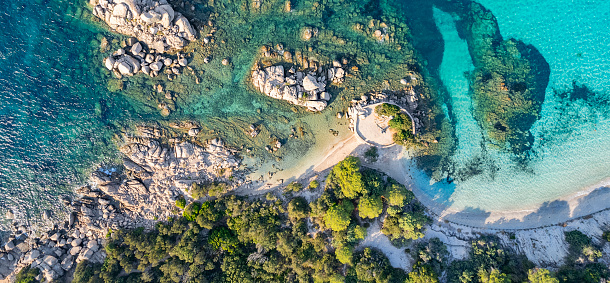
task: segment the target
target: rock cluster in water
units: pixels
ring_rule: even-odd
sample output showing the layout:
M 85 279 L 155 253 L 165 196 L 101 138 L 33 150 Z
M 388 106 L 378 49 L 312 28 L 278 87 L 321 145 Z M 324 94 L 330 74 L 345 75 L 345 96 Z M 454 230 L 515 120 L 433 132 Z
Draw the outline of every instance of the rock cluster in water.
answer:
M 338 62 L 335 62 L 334 66 L 328 69 L 325 75 L 321 66 L 318 70 L 304 72 L 306 71 L 296 71 L 295 67 L 291 67 L 286 73 L 282 65 L 278 65 L 257 69 L 252 72 L 252 82 L 254 86 L 263 93 L 273 98 L 285 100 L 293 104 L 305 107 L 312 111 L 322 111 L 327 105 L 327 101 L 331 100 L 331 95 L 326 90 L 327 82 L 341 83 L 344 79 L 345 73 Z
M 189 42 L 196 39 L 196 32 L 187 19 L 181 14 L 177 12 L 164 0 L 93 0 L 93 14 L 104 21 L 114 30 L 119 33 L 135 37 L 160 53 L 173 50 L 178 50 L 184 48 Z
M 5 243 L 0 249 L 0 279 L 14 280 L 13 276 L 23 268 L 27 266 L 40 269 L 40 273 L 36 279 L 41 281 L 51 282 L 73 271 L 77 263 L 86 260 L 95 263 L 102 263 L 107 255 L 102 247 L 104 236 L 106 232 L 98 226 L 92 225 L 87 220 L 88 215 L 94 214 L 98 210 L 109 210 L 119 214 L 117 206 L 111 203 L 111 199 L 98 198 L 86 196 L 74 201 L 64 198 L 64 204 L 72 209 L 69 218 L 62 227 L 56 227 L 43 233 L 40 237 L 36 236 L 24 226 L 16 227 Z M 80 194 L 84 189 L 79 189 Z
M 155 78 L 164 68 L 170 80 L 172 75 L 178 75 L 182 73 L 182 69 L 185 68 L 192 70 L 188 65 L 188 61 L 183 54 L 178 53 L 177 58 L 173 59 L 168 56 L 157 54 L 152 50 L 147 51 L 140 41 L 139 43 L 133 38 L 128 41 L 128 46 L 117 50 L 110 56 L 104 59 L 104 64 L 107 69 L 113 71 L 117 77 L 128 76 L 132 76 L 141 71 L 143 73 Z

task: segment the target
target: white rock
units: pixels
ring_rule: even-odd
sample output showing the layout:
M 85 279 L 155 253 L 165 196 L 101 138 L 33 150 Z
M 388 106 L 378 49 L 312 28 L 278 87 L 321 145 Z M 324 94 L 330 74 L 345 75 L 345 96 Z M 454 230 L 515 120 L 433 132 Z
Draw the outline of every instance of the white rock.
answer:
M 327 101 L 329 101 L 331 99 L 331 95 L 327 92 L 322 92 L 320 95 L 320 99 Z
M 186 38 L 191 41 L 196 39 L 195 32 L 195 31 L 186 18 L 181 15 L 180 15 L 178 16 L 177 16 L 175 21 L 175 25 L 178 26 L 179 32 L 183 32 L 186 34 Z
M 112 70 L 115 62 L 115 59 L 111 56 L 109 57 L 108 57 L 104 60 L 105 64 L 105 66 L 108 70 Z
M 151 70 L 156 71 L 160 71 L 162 69 L 163 65 L 163 63 L 159 61 L 152 63 L 150 65 Z
M 182 67 L 186 67 L 188 63 L 187 59 L 183 58 L 179 60 L 178 61 L 179 65 L 184 66 Z
M 200 130 L 197 128 L 192 128 L 188 131 L 188 135 L 192 137 L 196 136 L 198 134 Z
M 69 252 L 70 254 L 74 256 L 75 255 L 76 255 L 80 252 L 81 248 L 80 246 L 74 246 L 76 247 L 72 247 Z
M 58 262 L 58 259 L 56 257 L 49 255 L 48 255 L 43 258 L 44 263 L 51 267 L 55 266 Z
M 130 52 L 131 50 L 131 53 L 135 55 L 135 54 L 139 54 L 142 50 L 142 46 L 140 42 L 135 43 L 133 46 L 132 45 Z
M 314 91 L 320 89 L 324 89 L 325 86 L 324 83 L 317 82 L 316 77 L 313 76 L 309 74 L 303 79 L 303 88 L 307 91 Z

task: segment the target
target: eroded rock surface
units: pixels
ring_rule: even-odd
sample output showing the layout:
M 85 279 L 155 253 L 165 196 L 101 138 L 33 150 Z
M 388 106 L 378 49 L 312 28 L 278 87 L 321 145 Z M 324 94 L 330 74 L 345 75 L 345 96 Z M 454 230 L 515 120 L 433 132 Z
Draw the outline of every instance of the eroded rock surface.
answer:
M 345 71 L 340 67 L 333 67 L 329 69 L 324 73 L 320 67 L 318 71 L 311 71 L 307 72 L 301 71 L 296 71 L 294 67 L 285 72 L 283 65 L 277 65 L 264 68 L 257 69 L 252 72 L 252 82 L 255 87 L 264 94 L 273 98 L 285 100 L 293 104 L 305 107 L 312 111 L 322 111 L 327 105 L 327 101 L 331 100 L 331 96 L 326 90 L 327 82 L 332 82 L 339 83 L 343 82 Z M 329 75 L 328 78 L 325 74 Z
M 173 10 L 166 0 L 93 0 L 93 14 L 108 24 L 110 28 L 119 33 L 135 37 L 160 53 L 184 48 L 189 42 L 196 39 L 196 32 L 187 19 L 181 14 Z

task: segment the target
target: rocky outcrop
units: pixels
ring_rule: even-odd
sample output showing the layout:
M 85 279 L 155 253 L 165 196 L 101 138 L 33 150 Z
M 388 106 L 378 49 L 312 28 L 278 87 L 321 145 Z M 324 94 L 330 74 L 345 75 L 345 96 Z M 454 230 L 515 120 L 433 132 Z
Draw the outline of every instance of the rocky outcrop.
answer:
M 40 281 L 51 282 L 60 278 L 68 273 L 73 272 L 77 263 L 84 260 L 88 260 L 94 263 L 102 263 L 106 256 L 105 251 L 101 247 L 103 243 L 103 233 L 91 230 L 84 226 L 82 227 L 70 227 L 62 229 L 55 229 L 45 232 L 39 237 L 33 236 L 27 231 L 17 230 L 9 237 L 9 241 L 0 250 L 0 279 L 6 279 L 13 280 L 16 273 L 23 268 L 27 266 L 40 269 L 40 275 L 36 278 Z
M 322 111 L 327 105 L 327 101 L 331 100 L 331 96 L 326 90 L 327 81 L 338 83 L 342 82 L 345 73 L 341 67 L 335 67 L 328 69 L 328 78 L 324 73 L 321 68 L 317 71 L 311 71 L 307 72 L 301 71 L 296 71 L 294 67 L 285 72 L 283 65 L 277 65 L 264 68 L 257 69 L 252 72 L 252 83 L 261 92 L 273 98 L 285 100 L 293 104 L 305 107 L 312 111 Z
M 119 78 L 126 76 L 132 76 L 136 74 L 140 71 L 143 73 L 152 77 L 158 76 L 165 66 L 165 72 L 169 75 L 176 75 L 180 74 L 183 68 L 192 69 L 188 66 L 188 61 L 183 54 L 178 53 L 176 58 L 173 59 L 168 56 L 163 56 L 155 53 L 155 51 L 147 48 L 141 43 L 134 39 L 135 43 L 130 46 L 118 50 L 108 57 L 104 59 L 104 64 L 107 69 L 114 72 L 115 76 Z
M 196 32 L 189 22 L 182 14 L 175 12 L 171 6 L 164 0 L 93 0 L 93 14 L 108 24 L 110 28 L 119 33 L 135 37 L 160 53 L 184 48 L 189 42 L 196 39 Z
M 148 127 L 142 127 L 141 137 L 127 137 L 125 143 L 120 150 L 125 154 L 124 163 L 126 173 L 124 178 L 117 178 L 98 170 L 92 174 L 92 180 L 101 191 L 117 201 L 121 208 L 128 210 L 130 215 L 143 219 L 164 219 L 170 215 L 177 199 L 188 195 L 188 188 L 195 182 L 202 183 L 216 181 L 220 173 L 235 171 L 240 163 L 233 150 L 228 149 L 220 139 L 215 139 L 203 146 L 173 138 L 169 144 L 162 144 L 158 138 L 160 132 Z M 239 185 L 241 178 L 233 177 L 235 185 Z M 111 218 L 111 213 L 107 213 L 109 218 Z
M 219 139 L 215 139 L 203 145 L 199 145 L 171 137 L 168 143 L 161 143 L 160 138 L 169 139 L 159 127 L 138 127 L 137 137 L 127 137 L 121 151 L 125 155 L 123 172 L 112 168 L 102 168 L 92 173 L 90 180 L 92 184 L 80 188 L 75 192 L 81 196 L 73 201 L 67 197 L 63 199 L 64 204 L 70 211 L 68 218 L 63 224 L 37 236 L 25 226 L 14 223 L 14 232 L 0 247 L 0 280 L 13 277 L 24 267 L 30 265 L 41 270 L 40 281 L 62 280 L 69 277 L 76 267 L 76 263 L 86 260 L 102 263 L 106 255 L 103 248 L 103 240 L 109 231 L 141 227 L 152 230 L 158 219 L 167 219 L 172 213 L 177 198 L 189 197 L 187 189 L 194 182 L 207 182 L 216 181 L 222 173 L 232 172 L 232 183 L 236 186 L 243 184 L 244 178 L 235 171 L 240 164 L 235 151 L 231 150 Z M 191 125 L 190 129 L 198 129 Z

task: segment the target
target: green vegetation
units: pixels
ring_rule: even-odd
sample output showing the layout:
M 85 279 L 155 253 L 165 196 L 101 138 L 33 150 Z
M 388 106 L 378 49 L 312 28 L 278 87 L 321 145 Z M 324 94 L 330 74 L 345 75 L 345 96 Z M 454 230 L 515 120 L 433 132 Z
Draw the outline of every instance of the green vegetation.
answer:
M 568 254 L 565 260 L 565 265 L 560 268 L 557 273 L 557 278 L 562 282 L 599 282 L 603 280 L 608 280 L 610 277 L 607 266 L 596 261 L 601 257 L 601 252 L 600 247 L 594 245 L 591 239 L 580 231 L 575 230 L 565 233 L 566 242 L 570 245 L 568 250 Z
M 330 172 L 323 193 L 309 204 L 304 197 L 287 197 L 286 202 L 273 197 L 248 197 L 226 196 L 202 202 L 194 202 L 185 207 L 182 215 L 157 224 L 152 231 L 142 229 L 110 231 L 105 248 L 107 258 L 103 264 L 94 264 L 84 261 L 77 265 L 73 282 L 107 283 L 120 282 L 372 282 L 436 283 L 442 278 L 448 282 L 524 282 L 547 283 L 570 282 L 600 282 L 609 279 L 608 267 L 597 261 L 601 255 L 600 250 L 589 237 L 577 231 L 566 232 L 566 240 L 570 245 L 567 265 L 560 268 L 556 274 L 537 268 L 522 255 L 518 255 L 499 244 L 498 239 L 488 236 L 472 241 L 472 248 L 467 259 L 449 262 L 447 247 L 438 239 L 410 242 L 423 237 L 423 229 L 430 220 L 411 192 L 393 180 L 373 170 L 360 168 L 359 159 L 349 156 Z M 411 272 L 407 274 L 401 269 L 393 268 L 383 253 L 368 247 L 357 248 L 367 235 L 368 222 L 384 214 L 382 230 L 396 245 L 411 244 L 408 250 L 414 260 Z M 360 194 L 354 198 L 348 198 L 342 185 L 351 186 L 354 181 L 360 183 Z M 35 271 L 24 269 L 20 278 L 33 278 Z M 358 213 L 354 213 L 355 203 L 358 207 Z M 347 174 L 360 176 L 355 179 Z
M 303 189 L 303 185 L 301 183 L 295 182 L 293 182 L 286 186 L 285 191 L 288 192 L 298 192 L 302 190 Z
M 377 160 L 379 156 L 377 147 L 373 146 L 371 146 L 365 153 L 364 155 L 368 162 L 377 162 Z
M 301 197 L 295 197 L 288 203 L 288 207 L 287 209 L 288 215 L 292 221 L 296 221 L 300 220 L 309 216 L 309 205 L 305 198 Z
M 22 268 L 21 271 L 16 275 L 15 282 L 18 283 L 31 283 L 38 282 L 38 280 L 36 280 L 36 275 L 37 277 L 40 272 L 41 271 L 37 268 L 32 268 L 29 266 Z
M 472 242 L 472 250 L 471 248 L 469 259 L 461 261 L 453 261 L 449 267 L 447 276 L 449 282 L 525 282 L 528 277 L 528 272 L 535 266 L 523 255 L 518 255 L 506 249 L 498 243 L 498 239 L 491 237 L 483 237 Z
M 376 106 L 375 111 L 378 115 L 387 116 L 392 118 L 388 123 L 389 127 L 394 130 L 393 139 L 395 143 L 402 145 L 406 147 L 414 147 L 418 145 L 418 142 L 413 134 L 413 127 L 411 119 L 408 115 L 401 112 L 399 107 L 392 104 L 384 103 Z
M 546 269 L 536 268 L 535 269 L 531 269 L 528 273 L 528 278 L 529 282 L 534 283 L 559 283 L 559 279 L 552 277 L 550 271 Z
M 318 188 L 320 184 L 317 180 L 314 180 L 309 184 L 309 188 L 313 190 L 317 189 Z
M 334 231 L 343 231 L 347 229 L 351 221 L 351 213 L 354 208 L 353 204 L 349 201 L 345 201 L 339 205 L 333 205 L 326 211 L 326 215 L 324 217 L 324 225 Z
M 365 187 L 362 175 L 363 174 L 359 171 L 360 167 L 360 162 L 359 158 L 353 156 L 349 156 L 339 163 L 333 167 L 332 172 L 333 175 L 336 179 L 343 195 L 348 198 L 352 199 L 356 198 L 360 195 L 365 192 Z
M 207 183 L 203 184 L 193 183 L 188 191 L 195 200 L 208 196 L 213 197 L 217 197 L 222 195 L 229 191 L 228 184 L 219 182 L 213 183 Z
M 401 108 L 396 105 L 387 103 L 383 103 L 375 107 L 375 113 L 381 116 L 385 116 L 389 117 L 392 116 L 396 116 L 396 114 L 400 113 L 400 109 Z
M 406 189 L 390 179 L 373 170 L 360 168 L 359 158 L 349 157 L 334 168 L 329 175 L 322 195 L 310 203 L 303 197 L 289 197 L 286 203 L 270 196 L 252 199 L 234 196 L 226 196 L 202 202 L 185 203 L 182 215 L 157 224 L 154 230 L 146 232 L 142 229 L 110 231 L 105 247 L 107 258 L 103 266 L 81 261 L 74 276 L 77 282 L 352 282 L 405 282 L 407 275 L 402 270 L 393 268 L 383 254 L 373 249 L 354 249 L 367 235 L 368 220 L 381 216 L 385 207 L 392 207 L 398 210 L 397 219 L 420 218 L 411 214 L 422 213 L 421 208 Z M 436 257 L 430 255 L 430 260 L 409 278 L 414 282 L 435 276 Z M 424 226 L 409 229 L 412 234 L 409 239 L 418 239 Z M 355 187 L 353 183 L 358 183 L 358 193 L 349 198 L 343 193 Z M 394 195 L 392 205 L 384 203 L 387 195 Z M 310 220 L 317 232 L 311 233 L 306 220 Z M 405 192 L 405 197 L 396 196 L 397 192 Z M 356 203 L 359 213 L 354 213 Z
M 382 201 L 380 197 L 370 197 L 361 197 L 358 204 L 358 208 L 359 214 L 361 218 L 368 218 L 372 219 L 377 217 L 381 214 L 383 209 L 383 205 Z
M 182 197 L 178 199 L 175 202 L 175 204 L 178 208 L 183 209 L 185 208 L 186 204 L 186 200 Z

